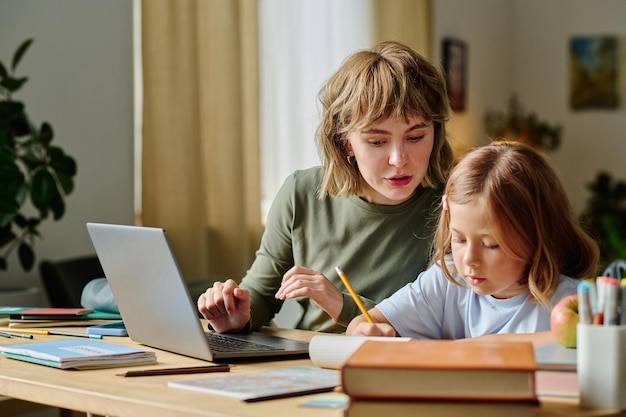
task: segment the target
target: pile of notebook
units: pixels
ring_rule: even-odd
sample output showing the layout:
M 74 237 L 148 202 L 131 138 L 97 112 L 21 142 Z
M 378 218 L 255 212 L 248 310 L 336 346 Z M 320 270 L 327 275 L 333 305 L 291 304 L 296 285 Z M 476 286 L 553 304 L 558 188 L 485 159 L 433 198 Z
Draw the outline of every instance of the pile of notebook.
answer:
M 147 364 L 156 362 L 156 354 L 152 351 L 87 339 L 68 338 L 63 340 L 44 342 L 37 342 L 0 346 L 0 353 L 6 357 L 19 360 L 62 369 L 77 369 L 122 366 L 133 364 Z
M 538 404 L 535 382 L 536 366 L 533 345 L 528 342 L 479 342 L 463 343 L 447 340 L 412 340 L 405 343 L 378 341 L 367 341 L 359 346 L 341 367 L 342 386 L 350 401 L 345 413 L 345 417 L 363 417 L 389 415 L 396 417 L 421 415 L 436 416 L 460 415 L 469 416 L 532 416 Z
M 98 311 L 88 308 L 61 308 L 27 307 L 0 306 L 0 319 L 1 325 L 12 328 L 40 328 L 51 327 L 88 326 L 122 320 L 120 313 L 114 313 Z

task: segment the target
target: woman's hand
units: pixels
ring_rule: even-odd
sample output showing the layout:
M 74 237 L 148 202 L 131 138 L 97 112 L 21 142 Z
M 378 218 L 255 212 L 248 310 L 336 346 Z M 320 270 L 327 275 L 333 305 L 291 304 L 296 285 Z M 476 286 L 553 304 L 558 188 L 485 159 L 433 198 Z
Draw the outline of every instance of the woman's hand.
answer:
M 288 270 L 283 277 L 280 288 L 274 296 L 280 300 L 293 299 L 301 297 L 306 297 L 310 298 L 325 311 L 336 321 L 338 319 L 343 307 L 343 294 L 320 272 L 297 265 Z
M 243 329 L 250 320 L 250 295 L 248 290 L 239 288 L 237 283 L 230 279 L 224 282 L 215 282 L 213 286 L 200 296 L 197 303 L 199 312 L 209 321 L 214 330 L 220 333 L 226 332 L 239 331 Z
M 397 336 L 397 332 L 389 323 L 382 313 L 376 307 L 368 311 L 368 312 L 375 323 L 369 323 L 363 315 L 360 315 L 351 320 L 346 331 L 346 335 L 351 336 L 380 336 L 393 337 Z

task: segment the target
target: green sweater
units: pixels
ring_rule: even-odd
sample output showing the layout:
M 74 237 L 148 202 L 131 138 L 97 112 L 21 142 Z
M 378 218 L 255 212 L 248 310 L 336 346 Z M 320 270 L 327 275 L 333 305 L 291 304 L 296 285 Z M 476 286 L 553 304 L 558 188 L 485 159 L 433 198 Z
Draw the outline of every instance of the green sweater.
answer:
M 310 298 L 297 299 L 304 310 L 296 326 L 300 329 L 341 333 L 352 318 L 361 313 L 335 272 L 335 267 L 340 266 L 349 278 L 354 288 L 368 309 L 416 278 L 418 274 L 428 267 L 430 246 L 437 217 L 441 193 L 437 190 L 420 188 L 410 200 L 396 206 L 385 206 L 370 204 L 357 197 L 345 198 L 327 197 L 321 200 L 316 197 L 321 184 L 321 167 L 295 172 L 288 177 L 275 198 L 269 213 L 264 233 L 255 260 L 240 285 L 250 291 L 252 306 L 250 328 L 256 329 L 268 323 L 281 308 L 282 302 L 274 297 L 281 283 L 282 276 L 296 264 L 322 272 L 344 295 L 344 305 L 337 323 Z

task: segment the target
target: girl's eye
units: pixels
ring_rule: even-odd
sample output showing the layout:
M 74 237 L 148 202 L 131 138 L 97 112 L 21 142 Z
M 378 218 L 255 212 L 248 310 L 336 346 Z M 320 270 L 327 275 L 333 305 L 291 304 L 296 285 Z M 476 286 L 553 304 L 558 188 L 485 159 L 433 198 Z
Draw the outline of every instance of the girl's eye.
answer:
M 493 244 L 483 243 L 483 247 L 484 247 L 488 249 L 495 249 L 499 248 L 499 245 L 497 244 Z
M 465 241 L 465 240 L 459 237 L 452 237 L 452 242 L 455 243 L 464 243 Z
M 368 143 L 373 146 L 378 147 L 382 146 L 384 143 L 384 141 L 382 140 L 369 140 Z

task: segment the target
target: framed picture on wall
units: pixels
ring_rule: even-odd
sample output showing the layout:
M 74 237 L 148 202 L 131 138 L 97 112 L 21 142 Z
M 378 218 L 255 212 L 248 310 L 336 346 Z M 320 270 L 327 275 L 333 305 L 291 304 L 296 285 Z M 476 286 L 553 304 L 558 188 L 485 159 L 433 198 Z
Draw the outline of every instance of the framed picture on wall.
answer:
M 620 102 L 618 83 L 619 73 L 618 38 L 614 36 L 575 36 L 570 39 L 570 105 L 573 110 L 594 109 L 614 109 L 618 107 Z
M 461 40 L 452 38 L 443 38 L 442 51 L 443 63 L 446 79 L 448 94 L 450 100 L 451 106 L 454 111 L 464 111 L 466 106 L 467 74 L 467 46 L 465 42 Z

